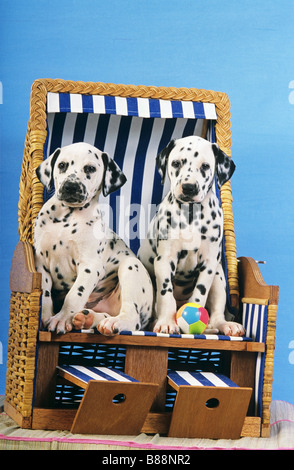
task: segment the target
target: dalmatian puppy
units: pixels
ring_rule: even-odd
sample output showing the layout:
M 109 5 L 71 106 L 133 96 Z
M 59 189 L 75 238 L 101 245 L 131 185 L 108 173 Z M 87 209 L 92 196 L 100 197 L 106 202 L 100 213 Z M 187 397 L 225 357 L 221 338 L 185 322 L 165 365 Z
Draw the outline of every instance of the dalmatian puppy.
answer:
M 157 213 L 150 223 L 146 239 L 142 243 L 138 253 L 139 258 L 147 268 L 156 288 L 156 298 L 157 320 L 154 327 L 154 332 L 178 333 L 179 329 L 176 320 L 176 310 L 186 302 L 195 302 L 207 308 L 210 314 L 210 323 L 208 327 L 212 331 L 233 336 L 242 336 L 246 333 L 240 324 L 225 320 L 226 292 L 226 283 L 221 261 L 223 229 L 223 215 L 219 201 L 213 189 L 215 177 L 219 187 L 229 180 L 236 166 L 231 159 L 221 151 L 217 144 L 212 144 L 204 139 L 196 136 L 188 136 L 171 142 L 158 156 L 156 162 L 163 184 L 166 172 L 170 180 L 170 190 L 159 206 Z
M 112 335 L 124 330 L 137 330 L 146 327 L 152 314 L 153 300 L 153 287 L 149 276 L 143 265 L 126 245 L 103 221 L 98 199 L 101 192 L 106 196 L 123 185 L 127 179 L 114 161 L 105 153 L 86 143 L 76 143 L 57 150 L 37 168 L 36 172 L 39 179 L 48 189 L 55 187 L 55 193 L 44 205 L 37 217 L 35 228 L 35 258 L 36 268 L 42 275 L 42 322 L 45 327 L 60 334 L 76 329 L 85 329 L 96 327 L 103 335 Z

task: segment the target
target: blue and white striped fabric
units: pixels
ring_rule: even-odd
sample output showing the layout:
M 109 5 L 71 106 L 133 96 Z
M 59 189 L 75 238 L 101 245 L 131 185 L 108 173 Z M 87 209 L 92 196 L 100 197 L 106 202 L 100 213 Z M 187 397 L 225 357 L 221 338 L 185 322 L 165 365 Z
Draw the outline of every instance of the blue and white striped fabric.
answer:
M 133 382 L 139 382 L 131 377 L 118 370 L 110 369 L 106 367 L 89 367 L 77 365 L 72 365 L 68 366 L 59 366 L 56 368 L 78 379 L 82 382 L 87 383 L 91 380 L 106 381 Z
M 109 154 L 121 168 L 127 177 L 127 182 L 122 188 L 106 198 L 100 195 L 100 203 L 103 208 L 105 222 L 137 253 L 141 240 L 145 237 L 149 223 L 156 211 L 158 205 L 168 190 L 168 178 L 166 178 L 166 185 L 162 187 L 160 176 L 156 168 L 155 160 L 157 155 L 171 140 L 191 135 L 202 135 L 204 122 L 208 122 L 207 138 L 214 142 L 214 122 L 217 117 L 213 104 L 148 99 L 144 98 L 130 98 L 48 93 L 47 108 L 47 122 L 48 134 L 45 149 L 45 158 L 54 152 L 56 148 L 79 142 L 86 142 Z M 45 198 L 51 197 L 46 194 Z
M 222 374 L 217 374 L 210 372 L 199 372 L 177 371 L 169 371 L 168 374 L 168 378 L 177 386 L 185 386 L 189 385 L 194 386 L 201 386 L 212 387 L 210 386 L 219 387 L 237 387 L 237 385 L 227 377 Z
M 66 112 L 77 113 L 114 114 L 125 116 L 134 116 L 148 118 L 176 118 L 209 119 L 216 120 L 217 118 L 214 104 L 210 103 L 202 103 L 190 101 L 182 101 L 128 97 L 93 95 L 87 95 L 63 93 L 53 93 L 49 92 L 47 96 L 47 113 L 54 113 Z
M 222 335 L 212 334 L 203 334 L 199 335 L 187 334 L 175 334 L 157 333 L 149 331 L 121 331 L 119 335 L 145 336 L 171 338 L 197 339 L 204 339 L 215 340 L 220 341 L 218 340 L 231 341 L 252 341 L 252 338 L 248 337 L 235 337 Z M 97 330 L 94 331 L 97 332 Z
M 266 343 L 268 309 L 268 305 L 255 304 L 243 302 L 243 310 L 242 323 L 246 330 L 247 335 L 251 337 L 254 341 Z M 262 402 L 263 380 L 264 375 L 265 353 L 258 353 L 256 359 L 255 382 L 255 412 L 256 416 L 261 416 L 262 410 Z

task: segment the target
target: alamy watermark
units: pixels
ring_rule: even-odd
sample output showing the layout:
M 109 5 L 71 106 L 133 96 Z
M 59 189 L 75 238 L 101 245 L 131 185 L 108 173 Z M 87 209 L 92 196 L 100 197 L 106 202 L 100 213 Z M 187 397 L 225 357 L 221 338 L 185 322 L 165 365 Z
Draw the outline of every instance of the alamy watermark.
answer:
M 293 90 L 289 94 L 289 98 L 288 96 L 289 102 L 290 104 L 294 105 L 294 79 L 293 81 L 292 79 L 289 83 L 288 88 Z
M 195 234 L 199 235 L 199 231 L 203 235 L 207 229 L 202 223 L 206 223 L 203 213 L 203 208 L 201 203 L 184 203 L 178 204 L 176 209 L 171 213 L 167 207 L 159 208 L 154 204 L 148 204 L 146 208 L 140 204 L 126 204 L 122 195 L 117 199 L 116 210 L 107 204 L 99 203 L 99 211 L 101 215 L 101 220 L 97 219 L 93 225 L 93 229 L 94 237 L 98 240 L 105 238 L 105 231 L 104 226 L 114 227 L 115 220 L 115 230 L 121 238 L 131 241 L 137 239 L 141 240 L 145 239 L 149 228 L 148 238 L 152 240 L 165 240 L 170 239 L 177 240 L 182 239 L 186 245 L 188 241 L 192 243 L 192 250 L 194 246 Z M 211 236 L 216 238 L 216 242 L 221 237 L 221 226 L 216 223 L 212 223 L 211 232 Z M 156 222 L 150 225 L 150 220 L 157 214 Z

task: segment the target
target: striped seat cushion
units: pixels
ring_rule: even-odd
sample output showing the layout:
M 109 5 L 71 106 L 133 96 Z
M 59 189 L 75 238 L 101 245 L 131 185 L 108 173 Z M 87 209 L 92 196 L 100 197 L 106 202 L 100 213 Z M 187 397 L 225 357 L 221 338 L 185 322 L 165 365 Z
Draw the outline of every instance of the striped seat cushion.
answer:
M 57 366 L 58 372 L 66 378 L 70 379 L 70 377 L 77 379 L 81 382 L 87 384 L 90 380 L 107 381 L 132 382 L 139 382 L 131 377 L 118 370 L 110 369 L 106 367 L 89 367 L 77 365 L 72 365 L 70 366 Z
M 211 372 L 199 372 L 177 371 L 171 371 L 168 373 L 168 377 L 170 385 L 178 387 L 181 386 L 185 386 L 189 385 L 194 386 L 199 386 L 212 387 L 210 386 L 219 387 L 237 387 L 237 385 L 224 375 L 220 374 L 216 374 Z

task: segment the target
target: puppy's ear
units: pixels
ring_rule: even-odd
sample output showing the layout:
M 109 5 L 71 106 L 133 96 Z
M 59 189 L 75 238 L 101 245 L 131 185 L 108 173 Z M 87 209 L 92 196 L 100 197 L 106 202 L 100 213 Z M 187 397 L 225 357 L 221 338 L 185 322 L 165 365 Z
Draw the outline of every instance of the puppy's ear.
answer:
M 61 149 L 59 148 L 55 150 L 53 154 L 52 154 L 37 167 L 36 172 L 38 178 L 41 182 L 48 190 L 52 189 L 53 185 L 53 172 L 56 160 L 59 155 L 61 151 Z
M 102 156 L 104 167 L 104 174 L 102 186 L 102 191 L 104 196 L 106 196 L 118 189 L 124 185 L 127 179 L 126 177 L 114 160 L 109 157 L 107 153 L 103 152 Z
M 157 168 L 161 177 L 161 183 L 164 184 L 165 177 L 167 164 L 168 158 L 170 153 L 174 147 L 175 145 L 175 140 L 173 140 L 169 142 L 169 144 L 157 155 L 156 160 L 156 162 Z
M 216 176 L 217 184 L 219 188 L 231 178 L 234 172 L 236 167 L 235 164 L 232 159 L 225 154 L 219 147 L 216 143 L 212 144 L 212 149 L 214 153 L 216 161 Z

